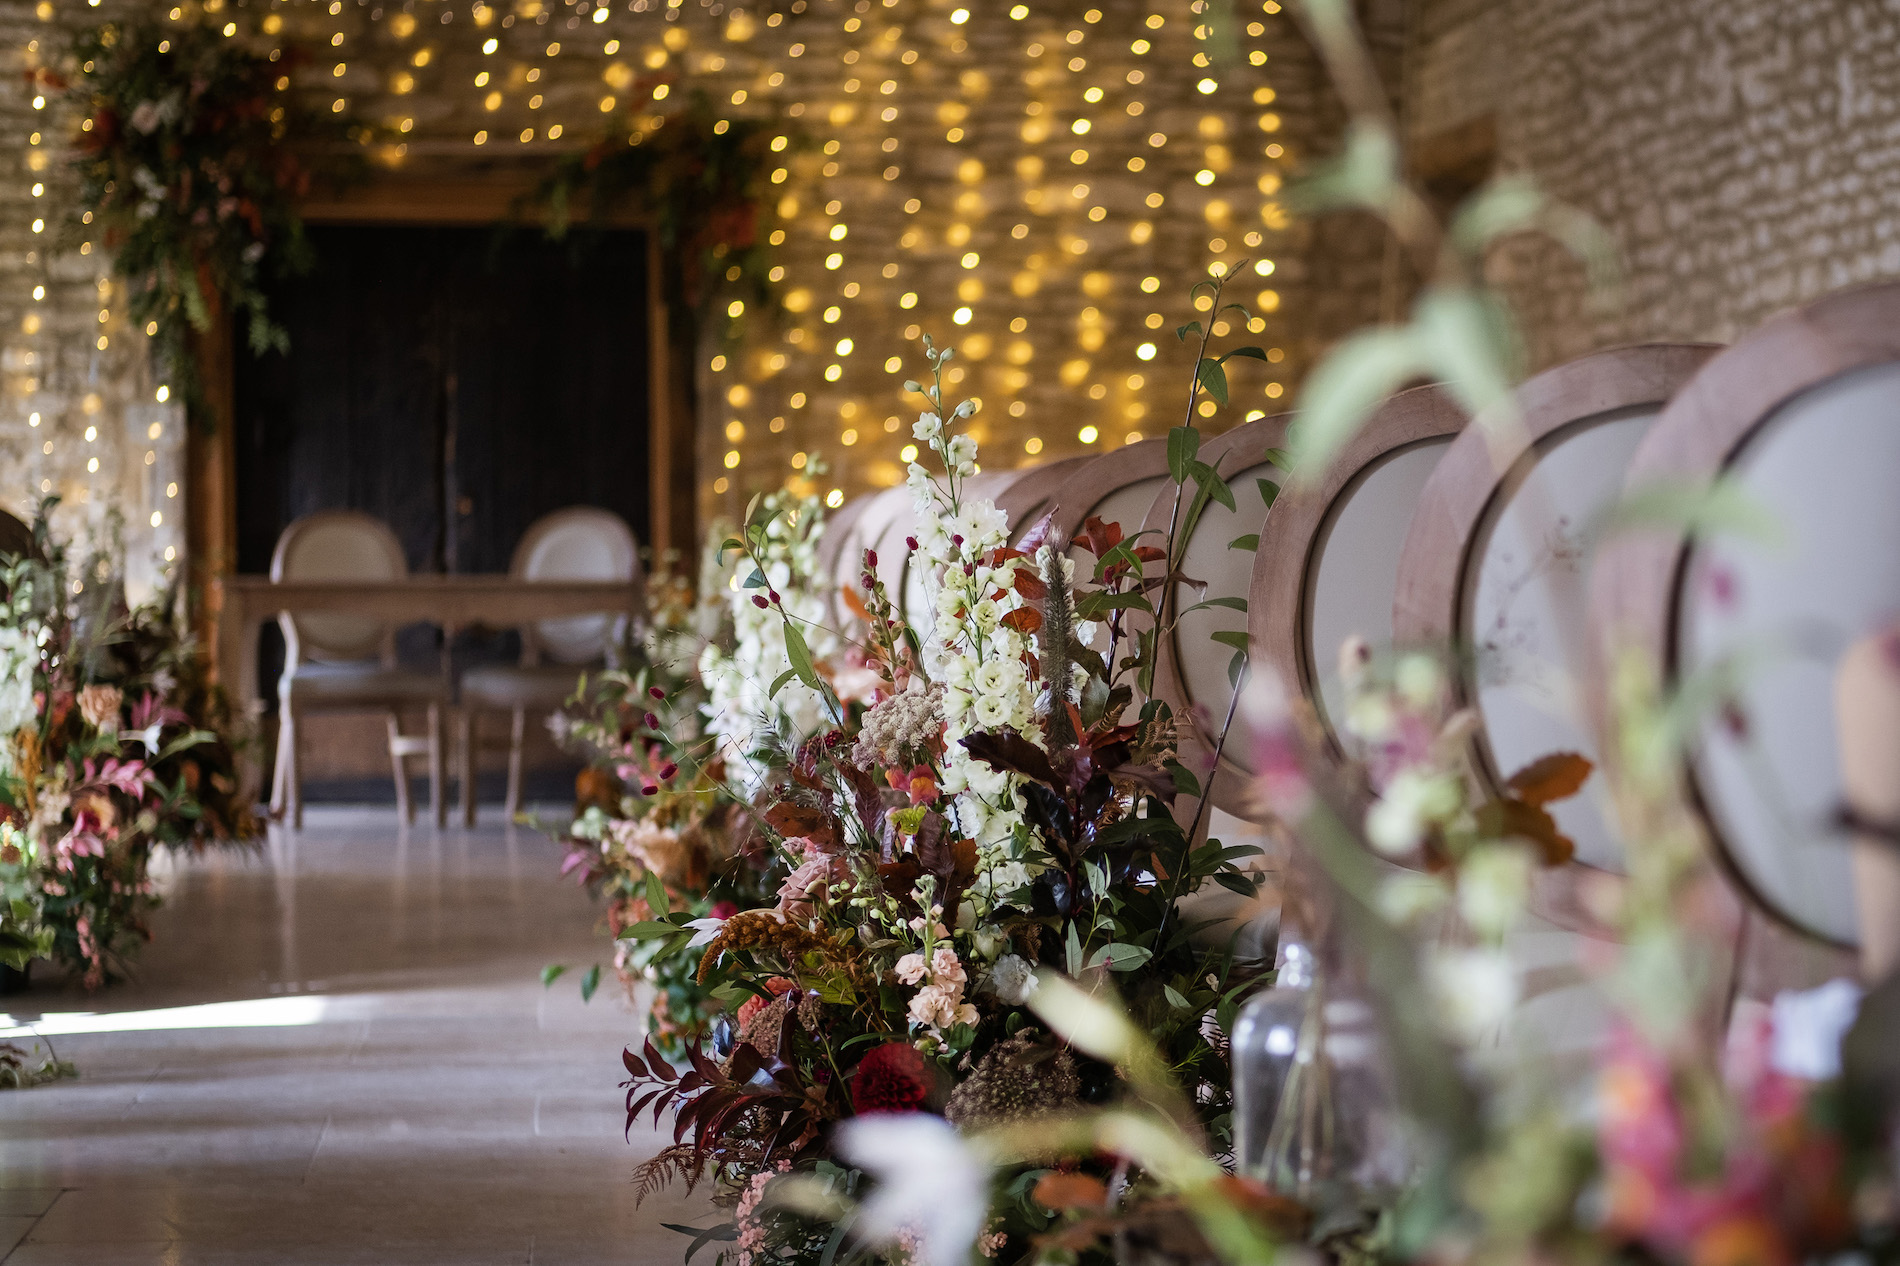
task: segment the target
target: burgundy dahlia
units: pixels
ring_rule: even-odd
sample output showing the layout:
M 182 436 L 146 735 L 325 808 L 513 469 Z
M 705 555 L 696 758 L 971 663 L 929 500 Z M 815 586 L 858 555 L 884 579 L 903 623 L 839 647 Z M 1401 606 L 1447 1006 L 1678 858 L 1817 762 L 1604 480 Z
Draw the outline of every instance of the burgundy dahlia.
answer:
M 892 1042 L 873 1049 L 860 1061 L 852 1086 L 853 1107 L 858 1114 L 915 1112 L 921 1109 L 929 1095 L 930 1073 L 923 1057 L 913 1046 L 899 1042 Z

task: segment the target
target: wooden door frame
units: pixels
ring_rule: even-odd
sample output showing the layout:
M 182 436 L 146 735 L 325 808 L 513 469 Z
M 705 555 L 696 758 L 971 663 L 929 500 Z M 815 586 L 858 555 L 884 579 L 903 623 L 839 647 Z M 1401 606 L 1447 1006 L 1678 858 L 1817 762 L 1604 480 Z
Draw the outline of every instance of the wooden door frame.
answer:
M 696 432 L 694 400 L 694 347 L 672 335 L 677 319 L 667 301 L 662 271 L 664 260 L 650 219 L 628 212 L 605 217 L 606 226 L 647 230 L 649 541 L 656 556 L 673 549 L 689 556 L 696 547 Z M 194 606 L 202 644 L 216 645 L 216 578 L 235 573 L 237 553 L 235 413 L 235 341 L 230 314 L 214 299 L 212 326 L 193 341 L 207 416 L 186 429 L 186 545 L 193 590 L 204 596 Z M 534 187 L 528 176 L 412 176 L 385 175 L 348 191 L 307 198 L 298 209 L 307 224 L 454 226 L 498 225 L 517 218 L 516 201 Z

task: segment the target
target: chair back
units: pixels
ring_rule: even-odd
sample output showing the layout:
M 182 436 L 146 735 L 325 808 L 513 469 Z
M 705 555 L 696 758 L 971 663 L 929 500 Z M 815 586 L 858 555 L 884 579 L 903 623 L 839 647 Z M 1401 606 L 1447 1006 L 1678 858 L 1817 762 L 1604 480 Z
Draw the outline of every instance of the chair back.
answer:
M 409 573 L 401 546 L 393 531 L 380 520 L 358 511 L 321 511 L 302 517 L 285 528 L 274 549 L 270 572 L 272 581 L 385 581 L 403 578 Z M 393 629 L 382 622 L 361 616 L 322 614 L 280 615 L 279 619 L 287 644 L 287 666 L 294 667 L 300 660 L 345 661 L 394 657 Z
M 629 526 L 614 513 L 593 507 L 571 507 L 548 514 L 531 525 L 516 548 L 510 573 L 518 579 L 632 581 L 642 577 L 637 543 Z M 601 658 L 623 617 L 603 614 L 536 621 L 522 629 L 523 663 L 585 664 Z

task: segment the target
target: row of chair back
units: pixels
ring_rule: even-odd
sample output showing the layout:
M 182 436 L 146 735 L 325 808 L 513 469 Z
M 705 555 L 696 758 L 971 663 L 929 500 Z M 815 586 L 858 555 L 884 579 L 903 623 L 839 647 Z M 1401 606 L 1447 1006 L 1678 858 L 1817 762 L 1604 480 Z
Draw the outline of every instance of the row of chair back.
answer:
M 1738 992 L 1757 993 L 1841 970 L 1860 935 L 1848 849 L 1832 815 L 1842 793 L 1831 675 L 1846 645 L 1900 612 L 1900 499 L 1890 495 L 1900 447 L 1900 285 L 1840 293 L 1766 325 L 1731 348 L 1673 343 L 1609 349 L 1548 370 L 1521 385 L 1510 408 L 1474 424 L 1437 388 L 1416 388 L 1388 399 L 1320 478 L 1291 485 L 1268 509 L 1257 481 L 1287 482 L 1266 454 L 1284 445 L 1288 417 L 1257 419 L 1205 444 L 1203 453 L 1234 491 L 1236 511 L 1212 507 L 1183 546 L 1184 607 L 1207 596 L 1247 598 L 1247 614 L 1207 607 L 1186 617 L 1163 654 L 1155 689 L 1188 721 L 1183 739 L 1209 754 L 1234 690 L 1213 632 L 1246 629 L 1256 672 L 1272 673 L 1320 719 L 1314 760 L 1338 761 L 1336 653 L 1343 637 L 1465 648 L 1454 689 L 1482 721 L 1472 741 L 1476 776 L 1494 788 L 1524 763 L 1558 749 L 1598 756 L 1610 646 L 1642 650 L 1673 686 L 1748 659 L 1730 706 L 1706 724 L 1682 773 L 1682 801 L 1703 820 L 1735 895 Z M 1011 509 L 1016 532 L 1053 510 L 1058 531 L 1074 534 L 1090 514 L 1161 533 L 1176 513 L 1161 440 L 996 476 L 986 494 Z M 1536 908 L 1551 926 L 1595 930 L 1577 900 L 1577 878 L 1591 870 L 1618 874 L 1639 842 L 1621 838 L 1599 777 L 1557 810 L 1560 825 L 1579 842 L 1579 863 L 1541 879 Z M 1746 537 L 1692 537 L 1684 526 L 1691 496 L 1721 477 L 1741 486 L 1781 525 L 1778 550 Z M 896 489 L 846 504 L 834 522 L 837 576 L 854 584 L 861 549 L 900 534 L 908 492 Z M 1245 744 L 1229 744 L 1213 780 L 1214 803 L 1226 814 L 1259 821 Z M 1647 514 L 1635 528 L 1604 518 L 1627 492 Z M 880 569 L 903 568 L 902 551 L 880 551 Z
M 301 825 L 300 721 L 312 712 L 383 711 L 399 807 L 405 821 L 412 819 L 405 760 L 420 756 L 428 761 L 433 819 L 444 822 L 442 719 L 458 693 L 463 819 L 472 824 L 478 712 L 491 709 L 511 716 L 506 813 L 511 820 L 519 806 L 526 716 L 556 709 L 573 691 L 581 666 L 602 660 L 617 623 L 615 616 L 577 616 L 531 622 L 520 629 L 522 648 L 519 664 L 477 667 L 462 675 L 458 692 L 445 671 L 405 668 L 395 661 L 395 627 L 373 619 L 334 613 L 281 615 L 287 662 L 279 682 L 280 726 L 271 808 Z M 296 520 L 283 531 L 272 553 L 272 581 L 389 582 L 409 574 L 401 542 L 383 521 L 356 511 L 321 511 Z M 635 536 L 622 519 L 606 510 L 577 506 L 548 514 L 531 525 L 514 552 L 509 574 L 522 580 L 638 580 L 642 570 Z M 426 713 L 426 728 L 419 736 L 402 732 L 399 711 L 418 708 Z

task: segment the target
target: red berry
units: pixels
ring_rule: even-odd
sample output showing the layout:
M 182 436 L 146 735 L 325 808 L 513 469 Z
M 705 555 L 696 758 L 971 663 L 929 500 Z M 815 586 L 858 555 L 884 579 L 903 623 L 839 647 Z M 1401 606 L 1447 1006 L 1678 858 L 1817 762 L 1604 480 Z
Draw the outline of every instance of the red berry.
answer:
M 865 564 L 868 569 L 874 570 L 878 564 L 877 553 L 873 550 L 867 549 L 865 552 Z
M 772 604 L 776 605 L 781 603 L 781 595 L 775 590 L 769 590 L 768 595 L 769 599 Z
M 662 781 L 670 780 L 678 771 L 677 763 L 669 762 L 660 767 L 659 776 Z
M 657 795 L 660 789 L 657 784 L 651 783 L 645 783 L 642 789 L 643 795 L 650 797 Z
M 658 730 L 660 726 L 659 718 L 653 713 L 649 711 L 645 714 L 644 718 L 645 724 L 649 729 Z
M 906 536 L 906 545 L 908 549 L 914 552 L 919 548 L 919 544 L 918 539 L 914 536 Z
M 656 685 L 649 687 L 648 692 L 649 696 L 657 701 L 663 701 L 666 696 L 664 690 Z
M 761 609 L 766 609 L 769 605 L 767 600 L 764 596 L 758 595 L 753 595 L 752 601 L 755 606 Z

